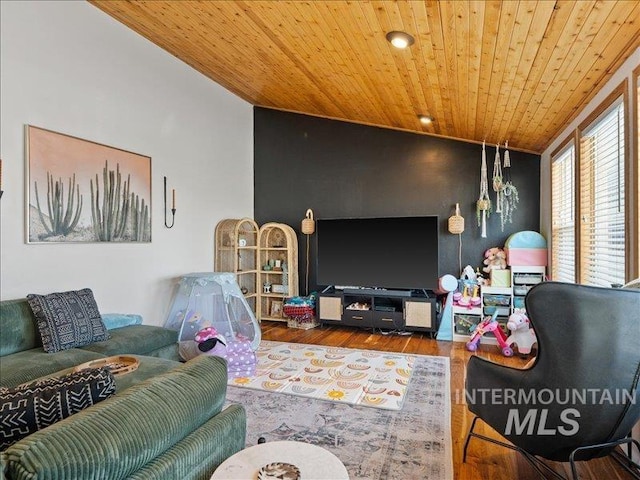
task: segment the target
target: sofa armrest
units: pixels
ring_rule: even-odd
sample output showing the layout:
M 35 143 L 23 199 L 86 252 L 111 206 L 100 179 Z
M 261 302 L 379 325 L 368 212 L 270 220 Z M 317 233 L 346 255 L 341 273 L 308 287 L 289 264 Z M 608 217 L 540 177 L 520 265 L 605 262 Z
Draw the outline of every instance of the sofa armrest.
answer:
M 246 412 L 243 406 L 236 404 L 231 404 L 217 415 L 177 444 L 133 474 L 128 480 L 163 480 L 167 479 L 196 480 L 208 479 L 222 462 L 245 447 L 246 435 Z
M 18 442 L 5 451 L 9 479 L 86 478 L 124 479 L 179 442 L 219 413 L 225 401 L 227 376 L 226 363 L 222 358 L 208 356 L 199 357 L 164 374 L 153 377 L 75 415 L 33 434 Z

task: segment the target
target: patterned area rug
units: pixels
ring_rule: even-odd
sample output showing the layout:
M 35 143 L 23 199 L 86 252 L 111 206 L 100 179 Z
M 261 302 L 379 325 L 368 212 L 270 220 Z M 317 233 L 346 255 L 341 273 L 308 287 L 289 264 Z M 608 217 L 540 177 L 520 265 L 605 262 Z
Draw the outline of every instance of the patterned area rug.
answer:
M 412 355 L 414 361 L 411 381 L 406 391 L 406 398 L 402 410 L 394 411 L 291 395 L 280 395 L 272 391 L 255 390 L 230 386 L 227 393 L 227 402 L 243 404 L 247 411 L 247 446 L 255 445 L 261 436 L 268 441 L 285 440 L 302 441 L 323 447 L 335 454 L 346 466 L 351 480 L 396 480 L 419 479 L 449 480 L 453 478 L 450 408 L 450 377 L 449 358 Z
M 415 356 L 388 352 L 383 352 L 290 343 L 262 341 L 256 353 L 258 361 L 255 376 L 247 377 L 229 378 L 229 385 L 296 395 L 392 410 L 400 410 L 404 402 L 406 390 L 411 377 Z

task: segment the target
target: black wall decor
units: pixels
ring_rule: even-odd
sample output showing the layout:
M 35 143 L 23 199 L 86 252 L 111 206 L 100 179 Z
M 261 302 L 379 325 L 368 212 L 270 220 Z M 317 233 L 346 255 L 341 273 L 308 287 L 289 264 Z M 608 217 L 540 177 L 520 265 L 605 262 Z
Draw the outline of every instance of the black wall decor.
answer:
M 501 232 L 499 215 L 493 212 L 488 221 L 488 238 L 481 238 L 481 231 L 476 219 L 476 201 L 479 195 L 482 145 L 473 143 L 374 127 L 255 107 L 254 112 L 254 216 L 259 225 L 272 221 L 287 223 L 298 233 L 301 292 L 304 292 L 306 237 L 300 233 L 300 223 L 308 208 L 312 208 L 316 218 L 341 218 L 439 215 L 439 276 L 446 274 L 460 275 L 458 255 L 459 247 L 458 235 L 448 233 L 447 219 L 455 213 L 455 204 L 460 203 L 461 214 L 465 219 L 465 229 L 462 235 L 462 266 L 482 267 L 484 250 L 496 246 L 503 246 L 508 236 L 518 231 L 529 230 L 539 231 L 540 159 L 538 155 L 510 150 L 512 180 L 519 193 L 519 204 L 513 215 L 513 223 L 507 223 Z M 495 197 L 491 184 L 496 145 L 487 145 L 487 165 L 490 196 L 495 205 Z M 310 291 L 318 288 L 315 279 L 315 240 L 311 235 Z M 504 149 L 500 148 L 500 157 L 504 159 Z

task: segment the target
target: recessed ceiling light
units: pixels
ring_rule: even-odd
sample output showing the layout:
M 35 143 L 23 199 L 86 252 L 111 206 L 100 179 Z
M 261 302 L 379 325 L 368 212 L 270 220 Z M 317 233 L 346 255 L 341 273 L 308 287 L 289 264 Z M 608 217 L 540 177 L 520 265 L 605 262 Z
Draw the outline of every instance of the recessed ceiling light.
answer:
M 386 34 L 386 38 L 395 48 L 403 49 L 413 44 L 415 40 L 412 36 L 405 32 L 399 31 L 392 31 Z
M 418 115 L 418 117 L 420 121 L 423 125 L 429 125 L 433 122 L 433 118 L 427 115 Z

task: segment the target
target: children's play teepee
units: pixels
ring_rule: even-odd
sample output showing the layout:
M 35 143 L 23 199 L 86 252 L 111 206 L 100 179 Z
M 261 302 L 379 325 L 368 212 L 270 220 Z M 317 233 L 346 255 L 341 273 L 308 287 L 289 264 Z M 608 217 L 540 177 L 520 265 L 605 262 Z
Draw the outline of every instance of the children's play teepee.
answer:
M 180 284 L 165 325 L 168 328 L 179 331 L 179 351 L 182 358 L 188 360 L 199 354 L 205 353 L 222 356 L 227 359 L 230 375 L 235 365 L 240 366 L 236 360 L 230 356 L 237 353 L 252 358 L 255 365 L 255 356 L 252 352 L 260 345 L 261 333 L 257 320 L 239 287 L 233 273 L 192 273 L 182 277 Z M 201 344 L 215 336 L 226 349 L 204 348 Z

